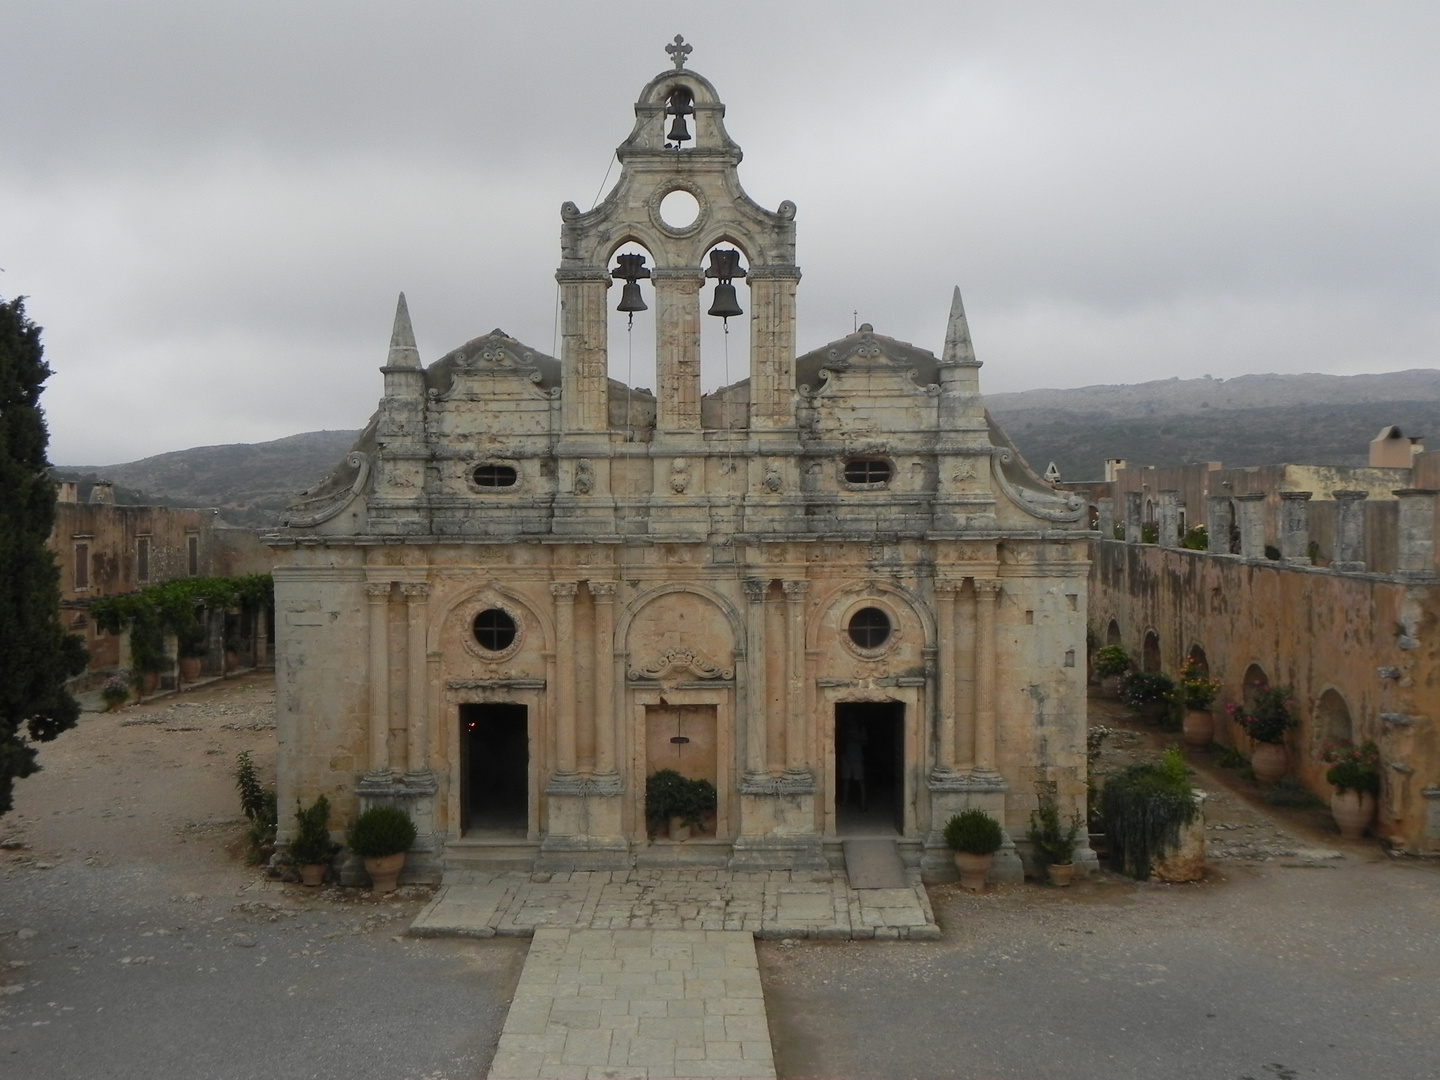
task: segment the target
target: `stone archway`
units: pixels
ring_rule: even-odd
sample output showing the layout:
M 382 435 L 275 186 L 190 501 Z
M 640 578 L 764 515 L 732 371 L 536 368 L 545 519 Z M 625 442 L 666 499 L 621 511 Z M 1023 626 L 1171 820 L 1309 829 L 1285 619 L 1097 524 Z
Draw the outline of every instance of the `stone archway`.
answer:
M 1187 655 L 1187 661 L 1194 672 L 1202 678 L 1210 678 L 1210 671 L 1207 654 L 1204 649 L 1199 643 L 1193 644 Z
M 1332 687 L 1326 689 L 1317 702 L 1314 711 L 1314 737 L 1321 745 L 1354 741 L 1353 719 L 1349 708 L 1343 696 Z
M 1158 632 L 1153 629 L 1147 629 L 1143 640 L 1141 662 L 1141 669 L 1147 673 L 1159 673 L 1162 669 L 1161 647 Z
M 1117 620 L 1112 618 L 1109 622 L 1106 631 L 1105 643 L 1107 647 L 1112 646 L 1120 646 L 1122 642 L 1121 630 Z
M 1253 710 L 1256 705 L 1259 693 L 1269 688 L 1269 677 L 1260 665 L 1252 663 L 1246 669 L 1242 683 L 1242 700 L 1247 710 Z

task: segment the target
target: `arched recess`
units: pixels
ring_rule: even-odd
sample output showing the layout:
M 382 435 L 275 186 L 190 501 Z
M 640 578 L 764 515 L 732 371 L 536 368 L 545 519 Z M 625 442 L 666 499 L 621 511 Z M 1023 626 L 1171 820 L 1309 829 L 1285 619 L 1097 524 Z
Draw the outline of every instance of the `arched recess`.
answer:
M 730 629 L 735 652 L 739 654 L 745 651 L 744 621 L 740 613 L 727 597 L 701 584 L 688 582 L 675 582 L 657 586 L 644 592 L 629 603 L 617 618 L 615 628 L 615 639 L 617 643 L 628 642 L 632 622 L 640 611 L 661 597 L 676 592 L 686 592 L 693 593 L 710 601 L 724 614 Z
M 627 406 L 622 406 L 621 417 L 627 413 L 646 414 L 639 420 L 632 418 L 621 425 L 627 431 L 633 428 L 639 431 L 654 423 L 654 397 L 658 389 L 656 366 L 656 294 L 652 275 L 657 265 L 654 253 L 658 240 L 630 227 L 621 240 L 613 245 L 605 263 L 607 274 L 619 268 L 619 256 L 644 256 L 643 269 L 649 273 L 636 282 L 640 296 L 648 309 L 628 314 L 617 310 L 626 284 L 622 279 L 615 279 L 606 292 L 608 377 L 628 387 Z M 638 435 L 633 441 L 647 441 Z M 642 422 L 648 415 L 649 425 Z
M 1106 631 L 1106 635 L 1105 642 L 1106 646 L 1120 646 L 1122 643 L 1122 636 L 1118 621 L 1112 618 L 1109 622 Z
M 1162 667 L 1161 646 L 1158 632 L 1151 627 L 1145 633 L 1142 646 L 1141 667 L 1145 673 L 1157 673 L 1161 671 Z
M 840 585 L 817 598 L 807 618 L 807 649 L 820 648 L 821 636 L 831 630 L 827 625 L 838 608 L 848 608 L 853 600 L 869 596 L 880 598 L 891 597 L 898 599 L 919 626 L 922 634 L 922 646 L 932 645 L 935 640 L 935 626 L 932 613 L 916 594 L 904 587 L 889 582 L 870 581 Z
M 1324 691 L 1315 705 L 1313 726 L 1315 739 L 1320 745 L 1354 741 L 1354 730 L 1351 712 L 1343 696 L 1332 686 Z
M 527 620 L 533 620 L 541 639 L 534 644 L 542 651 L 552 650 L 555 637 L 553 623 L 547 610 L 534 604 L 530 598 L 516 590 L 493 581 L 488 581 L 463 590 L 433 609 L 427 631 L 427 650 L 432 653 L 444 653 L 447 643 L 447 624 L 460 608 L 474 607 L 476 614 L 483 607 L 487 596 L 495 597 L 503 601 L 502 606 L 520 608 Z
M 1256 705 L 1259 693 L 1269 687 L 1268 675 L 1260 665 L 1253 663 L 1247 667 L 1244 675 L 1242 687 L 1242 700 L 1247 709 L 1253 709 Z
M 736 395 L 715 396 L 716 391 L 732 386 L 750 377 L 751 331 L 754 308 L 748 277 L 751 260 L 747 247 L 726 230 L 704 249 L 699 268 L 706 275 L 712 266 L 714 252 L 739 251 L 739 268 L 746 276 L 734 276 L 730 282 L 742 314 L 727 319 L 709 314 L 715 304 L 719 279 L 706 276 L 700 295 L 701 340 L 700 349 L 702 395 L 711 399 L 702 405 L 704 428 L 741 428 L 746 426 L 744 410 L 737 407 Z
M 1204 649 L 1199 643 L 1195 643 L 1191 647 L 1187 656 L 1187 660 L 1191 668 L 1202 678 L 1209 678 L 1210 672 L 1207 655 Z

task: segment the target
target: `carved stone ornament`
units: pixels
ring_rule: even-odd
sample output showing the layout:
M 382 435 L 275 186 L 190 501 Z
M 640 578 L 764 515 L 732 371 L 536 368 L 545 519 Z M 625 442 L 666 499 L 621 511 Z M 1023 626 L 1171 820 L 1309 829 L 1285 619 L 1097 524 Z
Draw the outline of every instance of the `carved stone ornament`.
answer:
M 574 493 L 578 495 L 588 495 L 593 490 L 594 480 L 592 462 L 587 458 L 582 458 L 577 461 L 573 486 Z
M 628 678 L 633 681 L 646 680 L 662 681 L 674 673 L 687 673 L 698 679 L 732 679 L 734 674 L 733 669 L 723 669 L 709 662 L 704 656 L 687 647 L 679 647 L 667 651 L 652 663 L 628 670 Z
M 670 484 L 671 490 L 678 494 L 683 493 L 689 485 L 691 477 L 687 460 L 683 458 L 675 458 L 672 462 Z
M 777 493 L 781 491 L 783 487 L 783 480 L 777 468 L 774 464 L 767 464 L 763 482 L 765 489 L 772 493 Z

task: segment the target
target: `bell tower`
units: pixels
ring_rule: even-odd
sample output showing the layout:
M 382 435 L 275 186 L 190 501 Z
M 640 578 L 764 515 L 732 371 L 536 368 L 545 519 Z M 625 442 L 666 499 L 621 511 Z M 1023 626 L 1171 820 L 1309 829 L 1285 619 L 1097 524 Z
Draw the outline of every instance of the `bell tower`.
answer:
M 656 319 L 657 410 L 655 452 L 696 452 L 703 444 L 700 372 L 700 324 L 707 273 L 721 292 L 711 310 L 735 314 L 733 278 L 744 277 L 750 287 L 750 427 L 752 436 L 783 432 L 794 439 L 795 290 L 800 274 L 795 262 L 794 204 L 787 201 L 771 212 L 747 197 L 736 174 L 742 153 L 723 127 L 725 108 L 711 82 L 685 67 L 691 48 L 679 35 L 666 48 L 674 66 L 646 84 L 635 105 L 635 129 L 616 151 L 622 174 L 606 198 L 591 211 L 581 212 L 573 201 L 562 205 L 562 255 L 557 277 L 561 288 L 563 388 L 561 457 L 600 450 L 595 444 L 621 437 L 609 427 L 607 393 L 607 292 L 614 281 L 625 281 L 622 304 L 642 303 L 640 287 L 652 288 Z M 666 196 L 678 191 L 690 193 L 699 213 L 683 227 L 667 223 L 660 210 Z M 644 247 L 654 260 L 649 267 L 611 267 L 617 249 L 630 241 Z M 737 253 L 714 252 L 723 257 L 706 271 L 703 258 L 717 244 L 729 244 Z

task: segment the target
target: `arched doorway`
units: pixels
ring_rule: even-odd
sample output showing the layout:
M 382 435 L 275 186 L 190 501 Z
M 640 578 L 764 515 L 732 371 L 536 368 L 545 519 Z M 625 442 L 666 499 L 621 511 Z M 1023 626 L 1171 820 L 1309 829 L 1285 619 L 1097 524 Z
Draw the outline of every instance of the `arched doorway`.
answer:
M 1107 627 L 1105 644 L 1107 646 L 1118 646 L 1122 644 L 1121 631 L 1118 623 L 1115 619 L 1111 619 Z
M 1145 635 L 1142 648 L 1142 670 L 1147 673 L 1159 673 L 1162 667 L 1159 634 L 1153 629 L 1148 629 Z
M 1203 647 L 1196 643 L 1191 648 L 1187 656 L 1187 661 L 1192 671 L 1201 678 L 1209 678 L 1210 674 L 1208 663 L 1208 658 Z
M 1314 735 L 1321 745 L 1354 741 L 1353 720 L 1348 706 L 1340 693 L 1333 688 L 1329 688 L 1321 696 L 1315 707 L 1314 716 Z

